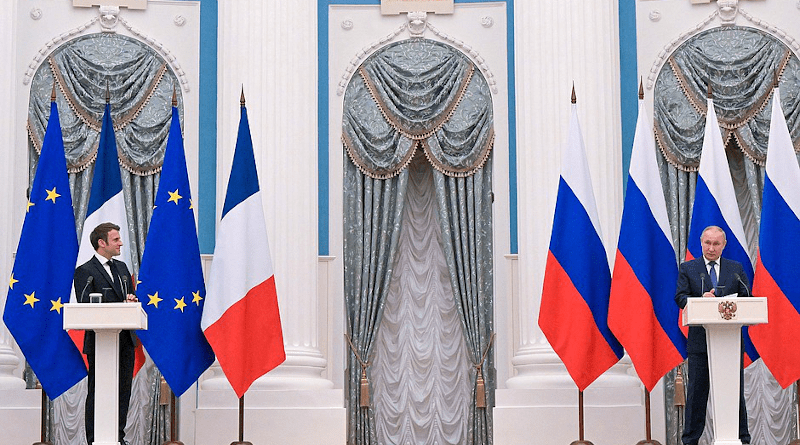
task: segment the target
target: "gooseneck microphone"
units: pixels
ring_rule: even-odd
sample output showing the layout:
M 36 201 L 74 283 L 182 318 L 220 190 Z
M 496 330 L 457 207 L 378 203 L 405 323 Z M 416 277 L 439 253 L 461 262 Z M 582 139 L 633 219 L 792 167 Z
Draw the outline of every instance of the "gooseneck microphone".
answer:
M 704 274 L 701 273 L 700 275 L 701 281 L 701 298 L 705 292 L 704 279 Z
M 87 279 L 86 284 L 81 293 L 79 300 L 79 302 L 83 302 L 83 299 L 86 291 L 89 286 L 93 281 L 93 276 L 90 275 Z
M 741 277 L 737 272 L 735 275 L 735 278 L 740 282 L 745 289 L 748 297 L 750 297 L 752 296 L 748 287 L 744 282 Z

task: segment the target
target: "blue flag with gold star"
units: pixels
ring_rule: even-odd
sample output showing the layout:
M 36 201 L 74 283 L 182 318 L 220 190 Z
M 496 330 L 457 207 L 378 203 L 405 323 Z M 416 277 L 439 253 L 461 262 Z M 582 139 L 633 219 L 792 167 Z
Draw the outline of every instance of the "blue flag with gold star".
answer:
M 171 125 L 161 175 L 140 268 L 137 296 L 148 315 L 148 329 L 136 333 L 174 393 L 178 396 L 182 395 L 214 361 L 214 354 L 200 327 L 205 291 L 199 247 L 178 112 L 173 106 Z
M 48 396 L 54 399 L 73 386 L 87 375 L 86 367 L 79 351 L 63 328 L 63 305 L 69 301 L 78 249 L 77 236 L 61 129 L 56 103 L 51 102 L 51 111 L 29 200 L 9 285 L 3 319 Z

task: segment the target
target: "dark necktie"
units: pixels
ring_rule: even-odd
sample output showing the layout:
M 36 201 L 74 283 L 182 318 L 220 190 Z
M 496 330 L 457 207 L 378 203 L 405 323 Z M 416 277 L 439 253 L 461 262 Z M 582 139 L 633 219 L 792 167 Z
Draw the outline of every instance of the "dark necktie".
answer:
M 712 288 L 716 288 L 718 283 L 718 279 L 717 274 L 715 268 L 716 263 L 714 261 L 710 261 L 709 264 L 710 269 L 709 273 L 711 281 Z
M 115 288 L 121 291 L 121 284 L 119 276 L 112 260 L 109 260 L 107 264 L 108 264 L 113 279 L 113 283 L 115 287 Z

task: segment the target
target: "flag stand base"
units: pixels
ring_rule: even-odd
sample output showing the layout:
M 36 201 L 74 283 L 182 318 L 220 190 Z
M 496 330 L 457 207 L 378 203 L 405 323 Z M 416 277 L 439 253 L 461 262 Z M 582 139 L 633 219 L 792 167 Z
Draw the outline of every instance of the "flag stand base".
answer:
M 581 440 L 577 440 L 579 441 L 574 441 L 569 445 L 593 445 L 593 443 L 589 441 Z
M 251 442 L 247 441 L 235 441 L 237 442 L 232 442 L 231 445 L 253 445 Z
M 635 445 L 661 445 L 661 443 L 655 440 L 644 440 L 637 442 L 637 444 Z
M 50 442 L 37 442 L 32 445 L 54 445 Z
M 169 442 L 165 442 L 161 445 L 184 445 L 183 442 L 179 441 L 167 441 Z

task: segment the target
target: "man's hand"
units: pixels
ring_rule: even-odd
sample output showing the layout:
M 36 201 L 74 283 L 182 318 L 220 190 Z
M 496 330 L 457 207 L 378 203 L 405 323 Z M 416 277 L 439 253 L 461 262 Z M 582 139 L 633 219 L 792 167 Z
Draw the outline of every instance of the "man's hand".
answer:
M 136 296 L 132 294 L 128 294 L 126 298 L 126 302 L 137 302 L 139 301 L 137 297 Z
M 710 291 L 704 293 L 703 296 L 705 298 L 715 298 L 715 289 L 711 289 Z

